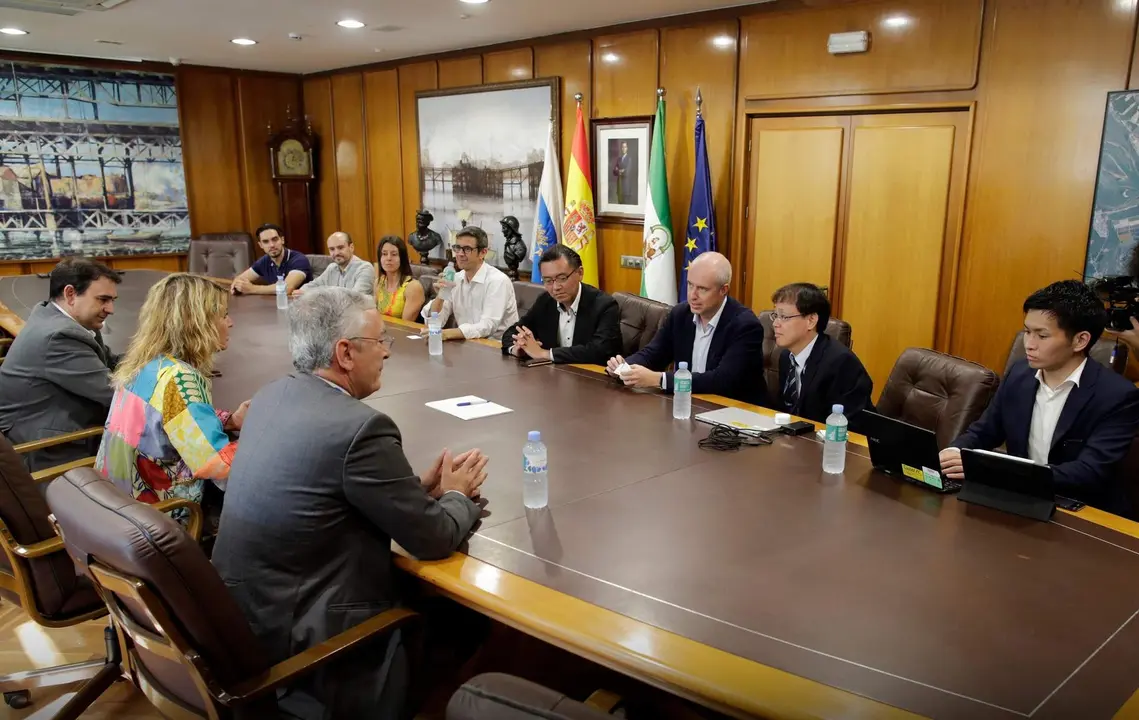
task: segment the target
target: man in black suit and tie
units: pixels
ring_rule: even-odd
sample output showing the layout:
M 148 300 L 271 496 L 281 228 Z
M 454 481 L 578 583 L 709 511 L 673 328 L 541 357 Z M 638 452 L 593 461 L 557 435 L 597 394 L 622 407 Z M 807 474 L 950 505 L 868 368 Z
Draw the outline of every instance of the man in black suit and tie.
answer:
M 776 409 L 817 422 L 825 422 L 835 404 L 841 404 L 853 427 L 861 410 L 871 407 L 872 380 L 855 354 L 825 333 L 831 312 L 830 303 L 822 289 L 813 284 L 795 283 L 780 288 L 771 296 L 774 303 L 773 324 L 776 344 L 783 349 L 779 357 L 780 394 Z
M 610 359 L 607 365 L 609 372 L 620 377 L 627 387 L 658 388 L 671 392 L 673 388 L 673 372 L 665 370 L 671 364 L 687 361 L 693 374 L 692 389 L 693 394 L 715 394 L 755 404 L 766 402 L 766 385 L 762 369 L 763 347 L 763 327 L 752 311 L 728 295 L 733 270 L 726 257 L 716 252 L 704 252 L 691 262 L 688 270 L 687 301 L 674 306 L 664 326 L 647 346 L 626 360 L 619 355 Z M 623 363 L 629 366 L 627 370 L 618 372 Z
M 960 448 L 992 450 L 1004 444 L 1009 454 L 1052 466 L 1057 493 L 1128 518 L 1134 513 L 1119 470 L 1139 427 L 1139 388 L 1089 357 L 1089 352 L 1106 328 L 1107 314 L 1094 292 L 1077 280 L 1054 283 L 1030 296 L 1024 304 L 1026 358 L 1010 368 L 993 400 L 980 419 L 940 454 L 941 466 L 947 477 L 957 480 L 965 478 Z
M 503 353 L 522 358 L 551 361 L 555 363 L 601 364 L 621 349 L 621 341 L 618 305 L 612 297 L 583 282 L 582 262 L 578 253 L 568 246 L 555 243 L 545 251 L 539 261 L 543 281 L 547 294 L 540 297 L 524 317 L 505 331 L 502 343 Z

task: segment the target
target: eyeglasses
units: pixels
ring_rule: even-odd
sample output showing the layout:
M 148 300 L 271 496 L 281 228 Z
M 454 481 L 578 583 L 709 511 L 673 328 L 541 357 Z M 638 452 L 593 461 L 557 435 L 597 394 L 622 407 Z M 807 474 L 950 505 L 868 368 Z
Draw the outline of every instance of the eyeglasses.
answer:
M 464 254 L 464 255 L 478 252 L 481 248 L 459 245 L 452 245 L 451 248 L 452 252 L 458 254 Z
M 542 277 L 542 283 L 547 287 L 557 284 L 558 285 L 563 285 L 577 272 L 576 268 L 573 272 L 560 274 L 553 277 Z
M 795 318 L 803 317 L 801 314 L 788 315 L 777 312 L 773 312 L 772 317 L 773 323 L 779 323 L 781 324 Z
M 351 341 L 369 341 L 381 343 L 385 348 L 390 350 L 394 342 L 395 337 L 386 333 L 380 338 L 376 338 L 360 336 L 348 338 Z

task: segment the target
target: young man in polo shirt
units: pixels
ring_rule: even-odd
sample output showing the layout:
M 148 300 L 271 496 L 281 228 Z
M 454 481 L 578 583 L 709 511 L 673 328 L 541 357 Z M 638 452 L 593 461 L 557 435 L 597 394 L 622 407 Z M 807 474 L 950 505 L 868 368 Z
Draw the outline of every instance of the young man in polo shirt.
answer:
M 257 231 L 258 244 L 265 254 L 232 282 L 231 291 L 235 294 L 262 294 L 271 295 L 275 293 L 275 284 L 278 277 L 285 277 L 286 292 L 292 292 L 304 284 L 312 280 L 312 270 L 307 257 L 302 253 L 286 248 L 282 228 L 272 224 L 264 224 Z

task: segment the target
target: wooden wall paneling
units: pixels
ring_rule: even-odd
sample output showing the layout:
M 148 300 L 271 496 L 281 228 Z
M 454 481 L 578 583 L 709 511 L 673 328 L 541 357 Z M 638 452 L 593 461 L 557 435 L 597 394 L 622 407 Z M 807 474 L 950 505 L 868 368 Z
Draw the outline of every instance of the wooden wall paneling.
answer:
M 51 260 L 37 261 L 24 264 L 23 267 L 27 270 L 22 274 L 34 274 L 49 273 L 58 263 L 61 259 L 55 259 Z
M 983 0 L 893 0 L 889 2 L 844 3 L 825 7 L 753 14 L 742 18 L 740 98 L 795 97 L 960 89 L 972 88 L 976 82 L 981 36 Z M 867 30 L 871 36 L 869 52 L 832 56 L 827 49 L 827 38 L 830 33 Z
M 335 75 L 331 79 L 335 146 L 335 160 L 340 223 L 337 230 L 347 232 L 354 240 L 356 253 L 367 260 L 374 260 L 373 256 L 368 202 L 369 196 L 367 169 L 367 154 L 362 73 Z
M 301 83 L 298 78 L 245 74 L 238 74 L 236 78 L 241 146 L 239 159 L 244 181 L 245 214 L 249 231 L 264 223 L 280 224 L 282 219 L 276 184 L 272 179 L 269 155 L 270 125 L 275 133 L 286 125 L 290 110 L 295 118 L 302 116 Z
M 303 95 L 305 112 L 317 137 L 317 179 L 314 187 L 316 218 L 314 227 L 318 237 L 314 238 L 313 247 L 318 249 L 324 246 L 324 242 L 328 235 L 338 230 L 340 225 L 337 170 L 336 165 L 336 141 L 334 123 L 331 78 L 325 77 L 304 80 Z
M 481 56 L 476 55 L 469 57 L 442 59 L 438 63 L 438 85 L 440 89 L 471 86 L 483 84 L 483 60 Z
M 729 209 L 732 147 L 735 111 L 738 21 L 733 20 L 688 28 L 666 28 L 661 31 L 659 84 L 666 89 L 666 161 L 678 265 L 683 264 L 683 248 L 695 169 L 695 152 L 696 94 L 699 87 L 703 101 L 703 110 L 716 216 L 717 242 L 731 237 Z
M 438 78 L 436 62 L 430 61 L 402 66 L 398 67 L 399 91 L 399 105 L 403 175 L 404 227 L 409 231 L 414 227 L 415 215 L 420 207 L 422 195 L 419 160 L 416 93 L 421 90 L 437 89 Z M 407 248 L 414 261 L 418 259 L 418 254 L 412 247 Z
M 653 29 L 636 32 L 598 37 L 593 40 L 593 53 L 595 60 L 593 71 L 593 116 L 599 118 L 650 115 L 655 112 L 659 79 L 658 55 L 659 51 L 659 32 Z
M 194 237 L 203 233 L 248 230 L 250 220 L 246 217 L 242 179 L 239 165 L 240 149 L 235 83 L 231 72 L 197 68 L 181 68 L 177 74 L 177 92 L 191 230 Z
M 1135 4 L 1096 2 L 990 0 L 979 90 L 961 263 L 950 351 L 993 368 L 1003 368 L 1012 337 L 1022 325 L 1021 305 L 1028 294 L 1053 281 L 1081 276 L 1084 263 L 1107 92 L 1125 86 L 1135 37 Z
M 383 235 L 396 234 L 406 238 L 404 221 L 403 177 L 401 140 L 399 82 L 397 69 L 364 73 L 365 116 L 367 123 L 367 137 L 368 169 L 372 238 L 370 257 L 375 257 L 375 245 Z
M 487 53 L 483 56 L 483 83 L 493 83 L 510 82 L 534 78 L 534 61 L 532 48 L 525 47 L 516 49 Z
M 576 105 L 575 94 L 583 94 L 583 111 L 587 125 L 590 117 L 592 57 L 592 45 L 588 40 L 554 45 L 542 45 L 535 48 L 535 71 L 537 77 L 561 77 L 561 122 L 560 157 L 563 190 L 565 188 L 574 133 L 576 129 Z M 587 139 L 592 146 L 592 136 Z
M 26 263 L 14 262 L 5 262 L 0 264 L 0 277 L 7 276 L 15 276 L 27 274 L 30 274 Z
M 185 264 L 186 255 L 167 255 L 165 256 L 151 256 L 135 258 L 127 256 L 111 258 L 107 261 L 113 269 L 122 271 L 129 270 L 146 269 L 163 271 L 172 273 L 181 271 Z
M 597 227 L 601 286 L 607 293 L 624 292 L 639 295 L 641 286 L 641 270 L 621 268 L 619 258 L 623 255 L 641 257 L 643 253 L 643 228 L 638 225 L 615 223 L 598 223 Z

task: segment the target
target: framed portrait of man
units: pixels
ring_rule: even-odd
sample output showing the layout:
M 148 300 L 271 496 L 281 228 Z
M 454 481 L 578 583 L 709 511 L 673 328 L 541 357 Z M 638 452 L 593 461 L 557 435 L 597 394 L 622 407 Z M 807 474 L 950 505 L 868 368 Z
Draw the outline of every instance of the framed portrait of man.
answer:
M 593 121 L 595 205 L 597 219 L 633 223 L 643 223 L 647 189 L 652 117 L 604 119 Z

